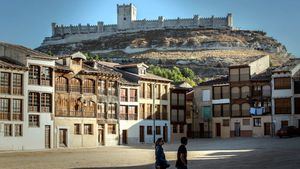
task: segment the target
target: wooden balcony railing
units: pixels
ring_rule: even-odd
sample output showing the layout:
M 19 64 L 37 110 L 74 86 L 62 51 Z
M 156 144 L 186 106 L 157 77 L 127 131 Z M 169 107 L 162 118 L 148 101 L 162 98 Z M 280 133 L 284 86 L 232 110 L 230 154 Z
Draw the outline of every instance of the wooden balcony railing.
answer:
M 116 114 L 107 114 L 107 118 L 110 119 L 117 119 L 117 118 Z
M 10 116 L 8 112 L 4 113 L 0 113 L 0 120 L 9 120 L 10 118 Z
M 47 86 L 51 86 L 51 80 L 41 80 L 41 85 Z
M 13 120 L 23 121 L 22 120 L 22 114 L 20 113 L 13 113 Z
M 13 94 L 16 95 L 22 95 L 23 94 L 22 89 L 22 87 L 13 87 Z
M 69 116 L 69 113 L 67 109 L 58 109 L 57 111 L 56 109 L 55 115 L 57 116 L 61 116 L 65 117 Z
M 66 91 L 67 93 L 68 89 L 68 86 L 64 85 L 56 85 L 55 87 L 56 91 Z
M 11 93 L 10 92 L 10 87 L 8 86 L 1 86 L 0 89 L 0 93 L 7 94 Z
M 34 85 L 39 85 L 39 79 L 29 79 L 29 84 Z
M 41 107 L 41 112 L 47 112 L 47 113 L 51 112 L 51 108 L 49 107 Z
M 137 120 L 137 114 L 128 114 L 128 120 Z
M 122 120 L 128 120 L 128 114 L 119 114 L 119 119 Z
M 31 112 L 38 112 L 39 110 L 39 106 L 28 106 L 28 110 Z
M 81 90 L 80 86 L 70 86 L 70 92 L 79 92 L 80 94 Z
M 104 119 L 106 119 L 107 118 L 106 113 L 97 113 L 97 118 Z
M 91 111 L 92 112 L 85 111 L 83 115 L 85 116 L 83 117 L 95 117 L 95 112 Z
M 130 97 L 130 102 L 136 102 L 137 101 L 137 97 Z
M 121 101 L 126 102 L 127 100 L 127 96 L 121 96 Z
M 93 87 L 83 87 L 83 93 L 95 93 L 95 88 Z

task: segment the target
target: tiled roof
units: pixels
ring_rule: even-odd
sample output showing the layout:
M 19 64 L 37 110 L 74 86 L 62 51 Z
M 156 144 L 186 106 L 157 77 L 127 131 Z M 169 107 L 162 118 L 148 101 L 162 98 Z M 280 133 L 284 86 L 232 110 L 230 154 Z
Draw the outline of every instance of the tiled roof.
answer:
M 277 67 L 274 71 L 274 72 L 289 71 L 290 71 L 298 65 L 300 64 L 300 58 L 292 58 L 289 60 L 281 66 Z
M 52 60 L 58 59 L 57 58 L 35 50 L 28 48 L 25 47 L 20 45 L 11 44 L 3 42 L 0 42 L 0 46 L 5 46 L 3 47 L 11 48 L 15 50 L 17 50 L 21 52 L 25 53 L 30 57 L 45 59 Z
M 27 70 L 27 66 L 26 68 L 25 65 L 22 64 L 17 62 L 18 61 L 15 61 L 5 57 L 0 57 L 0 68 L 10 69 L 14 69 Z
M 220 84 L 227 84 L 229 82 L 228 75 L 224 75 L 226 76 L 220 76 L 210 80 L 203 82 L 198 84 L 198 86 L 208 86 Z

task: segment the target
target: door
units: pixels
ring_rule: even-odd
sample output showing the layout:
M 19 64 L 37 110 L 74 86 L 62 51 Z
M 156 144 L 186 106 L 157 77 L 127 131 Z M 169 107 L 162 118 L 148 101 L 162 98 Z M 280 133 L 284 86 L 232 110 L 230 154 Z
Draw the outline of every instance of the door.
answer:
M 199 125 L 200 129 L 200 138 L 203 138 L 204 136 L 204 123 L 200 123 Z
M 50 136 L 51 130 L 50 132 L 51 128 L 50 130 L 50 125 L 45 125 L 45 148 L 49 149 L 50 147 L 51 149 L 51 134 Z
M 145 142 L 145 137 L 144 130 L 144 126 L 140 126 L 139 136 L 140 138 L 140 142 Z
M 221 124 L 220 123 L 216 123 L 216 137 L 221 137 Z
M 167 126 L 163 126 L 163 138 L 165 142 L 168 142 L 168 127 Z
M 271 135 L 271 123 L 264 123 L 264 135 L 266 136 L 267 135 Z
M 240 123 L 238 122 L 236 122 L 234 126 L 235 126 L 234 136 L 239 137 L 240 135 Z
M 98 145 L 104 145 L 104 130 L 105 129 L 102 128 L 98 129 Z
M 67 147 L 67 129 L 59 129 L 59 147 Z
M 123 130 L 122 133 L 122 143 L 124 144 L 128 144 L 127 141 L 127 130 Z
M 187 137 L 190 138 L 192 137 L 192 124 L 187 124 Z
M 287 127 L 288 125 L 288 121 L 281 121 L 281 129 L 283 127 Z

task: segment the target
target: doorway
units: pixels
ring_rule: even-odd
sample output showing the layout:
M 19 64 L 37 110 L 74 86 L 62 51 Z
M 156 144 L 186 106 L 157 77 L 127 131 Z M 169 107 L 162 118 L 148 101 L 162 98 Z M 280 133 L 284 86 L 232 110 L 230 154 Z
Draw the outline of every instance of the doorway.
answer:
M 200 131 L 200 138 L 203 138 L 204 136 L 204 123 L 200 123 L 199 125 Z
M 235 123 L 234 127 L 235 125 L 234 129 L 235 127 L 234 136 L 239 137 L 240 135 L 240 123 L 239 122 L 235 122 Z
M 140 142 L 144 143 L 145 141 L 144 127 L 145 126 L 140 126 L 139 134 Z
M 51 132 L 50 125 L 45 125 L 45 147 L 46 149 L 50 149 L 51 147 Z
M 271 123 L 264 123 L 264 134 L 265 136 L 270 135 L 271 135 Z
M 67 147 L 67 129 L 59 129 L 59 147 Z
M 104 145 L 104 128 L 100 127 L 102 128 L 98 128 L 98 145 Z
M 122 144 L 128 144 L 127 135 L 127 130 L 123 130 L 122 133 Z
M 221 123 L 216 123 L 216 137 L 221 137 Z
M 168 126 L 163 126 L 163 138 L 165 142 L 168 142 Z

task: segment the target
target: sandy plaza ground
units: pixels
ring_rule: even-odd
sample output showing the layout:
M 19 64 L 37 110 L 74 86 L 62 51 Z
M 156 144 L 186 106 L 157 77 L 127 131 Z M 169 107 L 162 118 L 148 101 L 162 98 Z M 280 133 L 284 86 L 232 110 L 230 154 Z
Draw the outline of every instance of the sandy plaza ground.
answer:
M 251 169 L 256 168 L 300 169 L 300 136 L 293 138 L 241 138 L 219 139 L 190 139 L 187 147 L 188 151 L 189 168 L 198 169 L 232 168 Z M 60 149 L 44 151 L 25 151 L 21 152 L 5 151 L 0 151 L 0 169 L 61 169 L 65 168 L 74 169 L 82 169 L 86 168 L 93 169 L 107 169 L 118 168 L 131 169 L 129 168 L 137 169 L 141 168 L 150 169 L 154 168 L 154 148 L 152 144 L 136 145 L 92 148 L 70 149 Z M 175 168 L 176 152 L 179 143 L 174 143 L 164 145 L 166 155 L 171 164 L 171 168 Z

